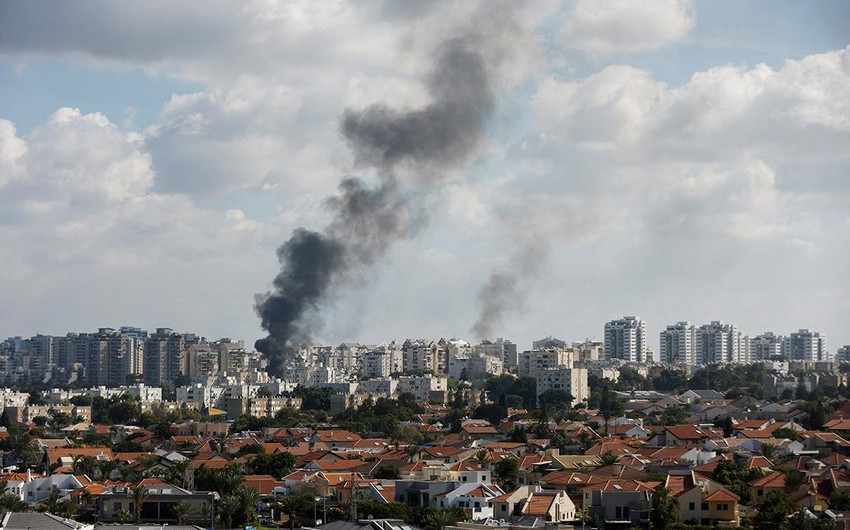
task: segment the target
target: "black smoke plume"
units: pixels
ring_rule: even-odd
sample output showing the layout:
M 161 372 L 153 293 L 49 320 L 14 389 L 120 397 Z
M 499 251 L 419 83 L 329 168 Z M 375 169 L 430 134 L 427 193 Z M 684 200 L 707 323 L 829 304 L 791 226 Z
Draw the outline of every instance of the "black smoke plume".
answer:
M 274 281 L 274 290 L 257 296 L 255 308 L 268 335 L 254 345 L 269 361 L 269 374 L 282 375 L 293 341 L 309 339 L 312 321 L 307 315 L 318 310 L 330 290 L 384 254 L 393 241 L 413 235 L 418 225 L 410 217 L 410 204 L 423 194 L 444 175 L 444 171 L 467 161 L 480 147 L 485 127 L 494 107 L 494 98 L 486 56 L 486 40 L 480 32 L 474 35 L 450 39 L 437 48 L 432 71 L 426 80 L 432 102 L 421 109 L 399 111 L 380 104 L 361 110 L 346 110 L 341 121 L 341 132 L 352 150 L 358 166 L 372 169 L 378 174 L 378 183 L 371 187 L 358 178 L 346 178 L 325 205 L 334 214 L 330 223 L 320 234 L 300 228 L 277 250 L 282 269 Z

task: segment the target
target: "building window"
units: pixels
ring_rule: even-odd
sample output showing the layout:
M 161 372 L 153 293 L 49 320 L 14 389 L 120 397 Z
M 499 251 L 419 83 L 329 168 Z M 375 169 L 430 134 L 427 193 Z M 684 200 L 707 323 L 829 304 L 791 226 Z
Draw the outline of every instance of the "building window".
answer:
M 688 509 L 692 511 L 695 510 L 695 503 L 690 501 Z
M 704 511 L 709 509 L 709 507 L 708 503 L 703 502 L 702 504 L 701 502 L 701 510 L 703 510 Z

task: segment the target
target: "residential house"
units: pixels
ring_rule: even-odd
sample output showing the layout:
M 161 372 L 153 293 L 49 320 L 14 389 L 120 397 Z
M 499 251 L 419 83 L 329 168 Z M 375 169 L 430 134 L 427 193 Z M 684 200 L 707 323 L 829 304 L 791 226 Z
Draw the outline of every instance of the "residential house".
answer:
M 732 525 L 740 525 L 739 504 L 739 497 L 718 483 L 693 471 L 668 475 L 665 485 L 670 491 L 670 495 L 675 503 L 680 521 L 686 523 Z
M 473 520 L 481 520 L 493 517 L 493 499 L 505 494 L 497 485 L 483 483 L 469 483 L 460 485 L 456 488 L 437 495 L 435 499 L 435 505 L 439 508 L 455 507 L 463 510 Z

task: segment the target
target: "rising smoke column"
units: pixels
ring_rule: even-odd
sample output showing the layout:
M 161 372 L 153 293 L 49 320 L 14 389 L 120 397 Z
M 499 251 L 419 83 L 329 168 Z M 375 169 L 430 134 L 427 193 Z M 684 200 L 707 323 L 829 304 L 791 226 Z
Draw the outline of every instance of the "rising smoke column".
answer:
M 256 342 L 255 347 L 268 358 L 270 375 L 282 375 L 291 341 L 309 338 L 311 329 L 308 313 L 318 310 L 330 290 L 382 256 L 394 241 L 412 235 L 416 228 L 409 217 L 410 203 L 429 191 L 444 176 L 445 171 L 464 163 L 477 151 L 483 140 L 484 130 L 495 105 L 487 54 L 489 37 L 504 34 L 507 27 L 491 24 L 492 30 L 483 31 L 480 23 L 474 33 L 444 42 L 436 51 L 433 70 L 426 80 L 432 103 L 417 110 L 397 110 L 378 104 L 359 110 L 346 110 L 341 121 L 341 130 L 359 166 L 374 169 L 380 181 L 372 188 L 358 178 L 346 178 L 325 205 L 333 214 L 332 222 L 320 233 L 299 228 L 277 251 L 281 269 L 274 281 L 274 291 L 256 296 L 255 309 L 268 336 Z M 412 174 L 411 180 L 398 178 L 402 172 Z
M 506 314 L 514 313 L 523 309 L 529 282 L 540 274 L 549 252 L 548 244 L 544 240 L 532 236 L 520 246 L 516 252 L 503 267 L 492 270 L 489 279 L 479 290 L 477 300 L 480 307 L 478 318 L 470 330 L 478 339 L 493 339 Z

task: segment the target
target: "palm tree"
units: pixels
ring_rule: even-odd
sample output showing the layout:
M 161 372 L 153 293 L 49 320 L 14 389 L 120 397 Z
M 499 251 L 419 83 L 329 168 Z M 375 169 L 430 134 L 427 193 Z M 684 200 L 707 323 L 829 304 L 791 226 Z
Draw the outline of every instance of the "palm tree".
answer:
M 206 522 L 211 522 L 210 528 L 214 526 L 215 512 L 214 507 L 206 502 L 201 505 L 200 509 L 201 515 L 206 525 Z
M 611 451 L 609 450 L 599 456 L 602 467 L 603 466 L 611 465 L 616 463 L 619 459 L 619 457 Z
M 134 504 L 134 513 L 136 522 L 141 522 L 142 507 L 149 495 L 148 490 L 142 485 L 138 485 L 133 487 L 131 491 Z
M 126 524 L 130 522 L 133 518 L 133 514 L 132 514 L 127 510 L 122 508 L 115 511 L 114 515 L 117 517 L 122 524 Z
M 39 507 L 45 509 L 43 510 L 49 513 L 55 515 L 59 513 L 61 504 L 59 491 L 55 489 L 50 492 L 50 493 L 46 499 L 40 503 L 39 502 Z
M 491 459 L 489 451 L 486 449 L 481 449 L 475 453 L 474 459 L 479 466 L 486 469 Z
M 260 496 L 257 490 L 252 488 L 240 488 L 236 493 L 236 497 L 239 502 L 240 510 L 244 516 L 245 522 L 248 523 L 253 521 L 256 516 L 256 508 L 257 504 L 260 500 Z
M 239 510 L 240 506 L 239 500 L 237 499 L 235 495 L 229 494 L 223 496 L 217 504 L 218 517 L 224 522 L 227 529 L 231 529 L 234 517 Z
M 315 498 L 311 495 L 304 494 L 295 496 L 285 496 L 278 504 L 278 510 L 283 514 L 287 516 L 289 522 L 289 526 L 291 530 L 295 528 L 296 517 L 299 515 L 305 515 L 305 512 L 309 512 L 312 514 L 315 504 Z
M 443 509 L 437 510 L 430 514 L 427 519 L 426 526 L 429 530 L 444 530 L 448 526 L 452 526 L 456 524 L 460 518 L 458 511 L 452 508 L 445 508 Z
M 760 451 L 762 455 L 769 460 L 773 460 L 773 459 L 778 453 L 779 447 L 775 444 L 763 442 L 760 447 Z
M 799 488 L 804 482 L 806 478 L 805 474 L 795 469 L 786 469 L 782 471 L 785 475 L 785 485 L 786 491 L 793 491 Z
M 108 460 L 97 463 L 97 466 L 99 470 L 101 475 L 101 479 L 105 480 L 110 479 L 112 474 L 114 470 L 118 468 L 119 462 L 112 460 Z
M 81 467 L 83 471 L 81 472 L 86 475 L 91 475 L 96 467 L 97 465 L 97 460 L 92 456 L 88 455 L 84 455 L 80 459 L 82 463 Z
M 168 482 L 182 488 L 187 488 L 187 475 L 190 463 L 190 461 L 187 457 L 187 459 L 174 462 L 168 473 Z
M 143 469 L 146 471 L 159 461 L 157 456 L 151 455 L 143 455 L 136 458 L 136 462 L 142 465 Z
M 66 519 L 70 519 L 76 516 L 78 512 L 77 506 L 75 504 L 71 499 L 66 499 L 59 504 L 57 515 Z
M 412 444 L 407 447 L 406 451 L 411 462 L 413 462 L 413 458 L 418 452 L 420 448 L 418 445 Z
M 188 515 L 191 510 L 191 506 L 188 502 L 184 501 L 180 501 L 174 505 L 172 509 L 178 520 L 178 525 L 184 525 L 186 521 Z

